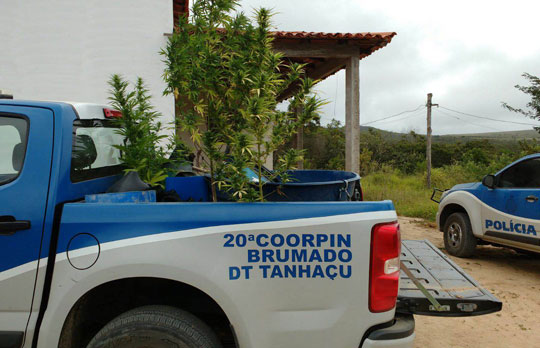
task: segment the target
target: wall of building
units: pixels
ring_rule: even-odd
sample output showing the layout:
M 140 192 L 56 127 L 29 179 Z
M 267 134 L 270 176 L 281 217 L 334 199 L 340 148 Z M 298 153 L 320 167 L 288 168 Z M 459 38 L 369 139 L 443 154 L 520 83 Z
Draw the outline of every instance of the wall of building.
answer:
M 133 81 L 137 75 L 144 78 L 153 96 L 154 104 L 168 122 L 174 118 L 174 103 L 172 97 L 162 97 L 165 86 L 161 77 L 164 68 L 158 51 L 166 44 L 166 37 L 162 34 L 172 32 L 173 22 L 173 9 L 171 0 L 2 0 L 0 6 L 0 88 L 11 91 L 16 99 L 49 100 L 60 100 L 84 102 L 107 103 L 108 80 L 111 74 L 118 73 Z

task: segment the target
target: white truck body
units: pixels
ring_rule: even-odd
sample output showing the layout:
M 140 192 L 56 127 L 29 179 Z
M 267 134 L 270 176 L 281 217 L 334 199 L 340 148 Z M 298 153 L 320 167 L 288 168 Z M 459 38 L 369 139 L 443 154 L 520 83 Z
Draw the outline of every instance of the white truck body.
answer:
M 109 120 L 105 117 L 106 105 L 0 101 L 0 132 L 15 127 L 20 134 L 7 145 L 8 150 L 0 160 L 11 170 L 0 175 L 0 298 L 0 343 L 8 347 L 84 347 L 103 325 L 127 309 L 146 304 L 183 306 L 212 325 L 225 347 L 286 348 L 412 347 L 414 336 L 412 316 L 408 315 L 408 326 L 398 337 L 381 335 L 385 328 L 398 322 L 395 311 L 399 274 L 399 239 L 396 214 L 390 202 L 299 202 L 238 204 L 234 203 L 87 203 L 84 195 L 104 192 L 118 177 L 99 175 L 101 169 L 117 168 L 116 158 L 105 159 L 98 153 L 80 168 L 75 167 L 76 139 L 80 136 L 93 139 L 97 153 L 113 151 Z M 374 282 L 372 242 L 374 226 L 394 222 L 392 249 L 396 255 L 378 261 L 395 290 L 389 306 L 379 311 L 371 310 L 370 286 Z M 76 175 L 80 170 L 91 176 L 81 179 Z
M 220 305 L 233 325 L 238 341 L 242 347 L 259 347 L 263 348 L 282 347 L 357 347 L 362 334 L 373 325 L 390 321 L 394 318 L 394 312 L 370 313 L 368 307 L 368 297 L 365 280 L 369 278 L 369 253 L 365 253 L 365 247 L 370 245 L 370 234 L 358 231 L 370 231 L 374 223 L 394 221 L 396 217 L 394 212 L 378 212 L 333 216 L 329 217 L 210 227 L 147 236 L 101 244 L 101 253 L 96 247 L 81 249 L 68 261 L 66 253 L 57 255 L 49 305 L 40 333 L 40 343 L 45 347 L 56 347 L 64 323 L 57 318 L 66 318 L 77 301 L 85 294 L 99 285 L 122 278 L 139 277 L 155 277 L 173 280 L 188 284 L 204 291 Z M 258 247 L 248 240 L 248 246 L 225 248 L 225 235 L 229 234 L 254 236 L 279 234 L 285 238 L 290 235 L 320 234 L 331 235 L 337 232 L 352 236 L 350 252 L 355 256 L 350 264 L 352 271 L 351 278 L 342 278 L 337 270 L 336 279 L 322 278 L 305 278 L 300 276 L 284 278 L 272 276 L 272 270 L 268 270 L 265 279 L 260 265 L 278 266 L 283 271 L 285 265 L 299 265 L 290 260 L 286 262 L 264 262 L 248 263 L 247 250 L 278 250 Z M 229 266 L 253 266 L 247 280 L 245 273 L 237 280 L 229 279 Z M 72 264 L 86 268 L 94 262 L 99 252 L 99 263 L 85 271 L 76 270 Z M 301 248 L 288 248 L 288 250 L 301 250 Z M 412 343 L 413 336 L 407 340 Z

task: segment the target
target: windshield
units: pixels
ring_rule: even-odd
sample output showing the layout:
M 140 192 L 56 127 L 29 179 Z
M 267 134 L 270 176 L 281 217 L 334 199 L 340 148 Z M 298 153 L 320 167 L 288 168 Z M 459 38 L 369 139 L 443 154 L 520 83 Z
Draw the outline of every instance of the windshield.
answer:
M 28 126 L 27 122 L 24 118 L 0 116 L 0 185 L 2 185 L 12 181 L 17 178 L 22 169 L 26 150 Z
M 122 170 L 121 159 L 121 153 L 114 145 L 121 145 L 124 139 L 121 135 L 117 134 L 118 128 L 115 127 L 113 122 L 108 120 L 75 120 L 73 127 L 73 139 L 71 169 L 71 178 L 73 182 L 78 182 L 108 176 L 120 174 Z

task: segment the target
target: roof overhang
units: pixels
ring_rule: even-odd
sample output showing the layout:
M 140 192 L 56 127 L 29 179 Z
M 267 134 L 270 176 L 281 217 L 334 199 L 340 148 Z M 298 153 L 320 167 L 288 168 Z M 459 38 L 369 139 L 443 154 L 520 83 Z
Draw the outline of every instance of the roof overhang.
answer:
M 338 33 L 306 32 L 277 31 L 271 33 L 274 37 L 274 47 L 289 57 L 312 57 L 324 58 L 331 57 L 348 57 L 356 55 L 361 59 L 368 56 L 377 50 L 387 45 L 396 34 L 395 32 L 365 33 Z
M 293 31 L 276 31 L 271 33 L 274 37 L 273 45 L 276 51 L 281 52 L 286 60 L 305 64 L 305 71 L 307 76 L 315 80 L 322 80 L 334 74 L 345 67 L 348 59 L 355 57 L 362 59 L 370 55 L 377 50 L 386 46 L 396 34 L 395 32 L 336 33 Z M 173 0 L 173 11 L 175 27 L 180 16 L 189 16 L 189 0 Z M 284 100 L 294 95 L 295 86 L 291 86 L 279 99 Z
M 387 45 L 396 34 L 395 32 L 361 33 L 339 33 L 305 32 L 278 31 L 272 33 L 274 37 L 273 45 L 277 52 L 281 52 L 286 60 L 306 64 L 305 70 L 307 76 L 315 80 L 322 80 L 332 75 L 345 67 L 347 60 L 354 56 L 362 59 L 370 55 L 377 50 Z M 278 99 L 283 100 L 289 98 L 294 93 L 294 88 L 292 87 Z

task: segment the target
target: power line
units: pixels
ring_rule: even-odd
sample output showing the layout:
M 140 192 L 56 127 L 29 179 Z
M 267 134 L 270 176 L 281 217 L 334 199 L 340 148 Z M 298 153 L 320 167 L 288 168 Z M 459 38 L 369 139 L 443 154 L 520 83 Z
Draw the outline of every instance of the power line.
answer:
M 445 106 L 439 106 L 442 108 L 446 110 L 461 114 L 467 116 L 494 121 L 499 122 L 515 124 L 531 126 L 540 126 L 538 125 L 527 123 L 514 121 L 502 120 L 499 119 L 482 116 L 472 114 L 463 112 L 456 110 L 444 107 Z
M 389 116 L 376 120 L 372 121 L 362 124 L 364 126 L 377 122 L 385 120 L 399 116 L 404 114 L 407 113 L 415 112 L 426 106 L 424 104 L 420 104 L 416 109 L 412 110 L 403 111 L 399 113 Z
M 476 124 L 470 121 L 464 120 L 464 119 L 447 113 L 440 110 L 436 110 L 437 112 L 438 113 L 444 116 L 450 117 L 464 122 L 474 126 L 484 128 L 488 128 L 499 132 L 503 130 L 488 126 Z
M 379 122 L 383 122 L 390 119 L 409 113 L 413 113 L 397 120 L 398 121 L 404 120 L 413 117 L 418 116 L 425 109 L 425 105 L 421 104 L 416 108 L 412 110 L 408 110 L 372 121 L 360 125 L 365 126 L 374 123 Z M 540 126 L 540 125 L 515 121 L 502 120 L 494 118 L 472 114 L 441 106 L 438 107 L 456 113 L 466 116 L 498 122 L 521 125 L 531 126 L 536 127 Z M 476 124 L 453 115 L 449 114 L 437 109 L 440 114 L 457 119 L 478 127 L 488 128 L 497 131 L 503 131 L 503 130 L 495 128 L 488 126 Z M 321 119 L 330 121 L 330 118 L 326 116 L 321 116 Z M 334 117 L 331 119 L 335 119 L 335 110 L 334 113 Z
M 372 123 L 379 122 L 384 122 L 390 119 L 395 117 L 400 116 L 406 113 L 412 113 L 414 114 L 407 115 L 395 121 L 400 121 L 408 118 L 417 116 L 422 114 L 422 113 L 425 108 L 424 104 L 419 106 L 419 107 L 413 110 L 404 111 L 397 114 L 386 117 L 373 121 L 363 124 L 361 124 L 361 126 L 365 126 Z M 323 120 L 332 121 L 330 120 L 335 119 L 338 120 L 334 117 L 326 116 L 327 115 L 322 115 L 319 117 Z
M 457 116 L 452 115 L 442 111 L 438 109 L 436 109 L 437 113 L 439 113 L 442 115 L 463 121 L 464 122 L 471 124 L 471 125 L 483 128 L 488 128 L 499 132 L 503 130 L 495 128 L 488 126 L 476 124 L 472 122 L 468 121 L 465 120 Z
M 422 115 L 425 116 L 424 109 L 426 108 L 423 108 L 415 112 L 404 116 L 400 118 L 394 119 L 391 121 L 398 122 L 407 119 Z M 385 121 L 381 121 L 381 123 L 389 122 L 391 120 L 383 120 Z

